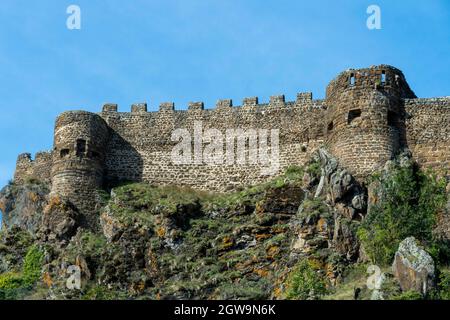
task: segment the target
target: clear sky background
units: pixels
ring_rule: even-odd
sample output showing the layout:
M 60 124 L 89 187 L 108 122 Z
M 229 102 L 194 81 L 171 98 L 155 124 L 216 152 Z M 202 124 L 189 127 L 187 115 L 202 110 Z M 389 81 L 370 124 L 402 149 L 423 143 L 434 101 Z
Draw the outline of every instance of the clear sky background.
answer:
M 189 101 L 204 101 L 207 108 L 213 107 L 217 99 L 232 98 L 235 105 L 239 105 L 245 96 L 259 96 L 261 102 L 268 101 L 269 95 L 284 94 L 288 100 L 294 100 L 297 92 L 312 91 L 315 98 L 323 98 L 327 83 L 343 70 L 385 63 L 393 65 L 403 70 L 413 90 L 419 97 L 450 96 L 450 0 L 412 0 L 402 1 L 382 0 L 311 1 L 287 0 L 91 0 L 53 1 L 1 0 L 0 7 L 0 187 L 12 178 L 17 154 L 24 152 L 35 152 L 51 148 L 55 117 L 62 111 L 80 109 L 98 112 L 104 102 L 118 102 L 120 111 L 128 111 L 133 102 L 148 102 L 150 110 L 155 110 L 162 101 L 174 101 L 178 109 L 185 109 Z M 82 30 L 67 30 L 66 25 L 66 8 L 72 3 L 81 6 Z M 382 30 L 370 30 L 366 27 L 367 7 L 372 4 L 380 5 L 382 15 Z

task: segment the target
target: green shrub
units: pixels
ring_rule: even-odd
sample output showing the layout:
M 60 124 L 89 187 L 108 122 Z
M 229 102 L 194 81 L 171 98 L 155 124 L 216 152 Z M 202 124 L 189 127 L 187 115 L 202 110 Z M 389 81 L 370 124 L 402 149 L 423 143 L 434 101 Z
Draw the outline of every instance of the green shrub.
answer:
M 84 300 L 122 300 L 127 298 L 126 294 L 125 293 L 113 290 L 108 289 L 107 287 L 100 285 L 95 285 L 95 286 L 91 288 L 83 295 L 81 299 Z
M 323 199 L 319 198 L 315 198 L 313 199 L 305 199 L 302 203 L 299 208 L 298 213 L 299 218 L 305 219 L 316 220 L 322 217 L 325 218 L 329 218 L 330 214 L 329 210 Z
M 156 187 L 143 183 L 134 183 L 119 187 L 114 189 L 117 201 L 135 211 L 139 211 L 141 210 L 156 213 L 164 212 L 169 213 L 176 212 L 179 205 L 196 205 L 199 199 L 197 192 L 192 189 L 174 186 L 168 186 Z
M 445 182 L 430 174 L 426 174 L 413 165 L 400 167 L 396 165 L 388 176 L 377 176 L 374 183 L 378 185 L 377 191 L 380 198 L 378 202 L 374 204 L 363 221 L 358 231 L 358 236 L 368 256 L 374 263 L 384 265 L 390 263 L 400 242 L 408 236 L 412 236 L 421 241 L 432 243 L 432 231 L 436 221 L 436 214 L 446 203 Z
M 294 176 L 299 177 L 303 176 L 303 167 L 294 165 L 290 165 L 286 170 L 285 175 L 288 176 Z
M 219 294 L 219 298 L 224 300 L 236 298 L 240 299 L 251 300 L 257 300 L 266 299 L 267 295 L 266 291 L 269 286 L 266 279 L 261 279 L 258 281 L 250 281 L 245 278 L 236 283 L 227 282 L 222 284 L 218 289 Z
M 438 289 L 439 287 L 439 293 L 440 299 L 446 300 L 450 300 L 450 270 L 445 270 L 447 271 L 441 271 L 439 278 Z
M 13 272 L 6 272 L 8 273 L 1 274 L 0 277 L 0 290 L 8 290 L 20 288 L 23 284 L 23 279 L 21 274 Z
M 423 299 L 422 295 L 418 292 L 413 290 L 411 290 L 392 297 L 392 300 L 421 300 Z
M 19 298 L 20 292 L 24 285 L 24 282 L 21 274 L 13 272 L 9 272 L 0 275 L 0 300 L 14 300 Z
M 304 171 L 303 167 L 292 165 L 294 166 L 289 166 L 286 170 L 284 175 L 287 179 L 287 180 L 292 182 L 297 181 L 301 181 L 303 177 L 304 173 Z
M 24 283 L 28 285 L 32 285 L 40 279 L 44 258 L 44 254 L 36 245 L 32 245 L 29 249 L 24 259 L 23 272 L 23 277 Z
M 320 177 L 321 173 L 321 165 L 319 161 L 316 161 L 312 162 L 307 166 L 306 171 L 308 173 L 314 177 Z
M 286 299 L 305 300 L 315 300 L 326 294 L 327 292 L 325 279 L 314 269 L 310 262 L 306 260 L 302 260 L 293 270 L 288 277 L 286 285 L 287 289 L 286 294 Z
M 66 256 L 70 259 L 75 260 L 78 255 L 83 255 L 84 257 L 94 261 L 99 259 L 103 252 L 107 249 L 112 249 L 114 246 L 107 246 L 106 239 L 103 234 L 97 234 L 87 230 L 84 230 L 80 233 L 78 241 L 69 244 L 66 249 Z
M 433 258 L 435 262 L 439 265 L 441 264 L 446 265 L 450 260 L 450 241 L 446 239 L 437 238 L 432 240 L 434 241 L 427 247 L 427 251 Z
M 0 300 L 7 299 L 18 299 L 25 295 L 40 278 L 44 257 L 43 253 L 36 245 L 32 245 L 28 250 L 26 254 L 21 272 L 8 272 L 0 275 Z

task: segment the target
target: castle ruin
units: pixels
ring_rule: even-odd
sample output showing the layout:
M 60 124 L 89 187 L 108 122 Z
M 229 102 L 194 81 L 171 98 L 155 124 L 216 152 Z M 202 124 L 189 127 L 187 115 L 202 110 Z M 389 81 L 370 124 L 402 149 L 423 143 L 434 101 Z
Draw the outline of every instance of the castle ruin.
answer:
M 262 176 L 258 164 L 209 165 L 192 163 L 183 165 L 173 164 L 171 160 L 171 152 L 175 144 L 171 139 L 172 131 L 178 128 L 193 130 L 194 122 L 201 121 L 204 128 L 215 128 L 224 132 L 228 128 L 279 129 L 279 170 L 274 176 L 284 171 L 288 166 L 304 164 L 315 150 L 324 144 L 357 179 L 362 179 L 379 168 L 401 150 L 408 148 L 421 166 L 432 168 L 444 175 L 449 175 L 450 161 L 450 97 L 418 99 L 410 88 L 402 72 L 392 66 L 382 65 L 363 69 L 348 70 L 338 75 L 327 87 L 325 100 L 312 100 L 312 93 L 299 93 L 295 101 L 285 101 L 284 96 L 272 96 L 269 103 L 261 104 L 256 97 L 244 98 L 242 106 L 234 107 L 231 100 L 219 100 L 215 109 L 205 109 L 202 102 L 190 103 L 188 110 L 175 110 L 173 103 L 162 103 L 158 112 L 148 112 L 146 103 L 133 105 L 130 112 L 119 112 L 116 104 L 104 104 L 102 112 L 71 111 L 63 113 L 56 118 L 53 149 L 49 152 L 39 152 L 33 161 L 29 153 L 18 156 L 14 182 L 19 184 L 32 177 L 51 184 L 51 192 L 68 198 L 82 211 L 92 211 L 96 192 L 108 183 L 123 181 L 143 181 L 157 185 L 177 184 L 205 190 L 224 191 L 268 181 L 273 176 Z

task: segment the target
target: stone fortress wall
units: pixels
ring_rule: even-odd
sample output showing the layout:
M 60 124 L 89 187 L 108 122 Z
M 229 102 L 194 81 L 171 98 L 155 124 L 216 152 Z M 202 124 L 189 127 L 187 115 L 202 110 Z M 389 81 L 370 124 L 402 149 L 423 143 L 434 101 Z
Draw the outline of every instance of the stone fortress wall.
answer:
M 412 152 L 417 162 L 427 168 L 431 168 L 448 176 L 450 175 L 450 97 L 445 97 L 441 98 L 421 99 L 405 99 L 405 109 L 408 116 L 406 120 L 407 145 Z
M 116 112 L 115 106 L 108 105 L 100 115 L 111 129 L 111 136 L 107 149 L 105 165 L 108 179 L 119 180 L 145 181 L 156 184 L 179 184 L 201 189 L 223 191 L 245 185 L 249 185 L 265 181 L 269 178 L 261 174 L 261 170 L 269 166 L 261 163 L 250 164 L 248 156 L 245 164 L 237 164 L 236 158 L 233 164 L 209 165 L 195 163 L 176 165 L 172 164 L 171 153 L 176 143 L 171 140 L 172 132 L 178 128 L 185 128 L 193 134 L 195 122 L 201 123 L 204 133 L 209 127 L 219 130 L 224 138 L 224 156 L 226 152 L 226 129 L 266 129 L 270 130 L 279 129 L 279 154 L 280 170 L 284 170 L 288 165 L 302 164 L 311 152 L 316 149 L 323 140 L 323 127 L 320 123 L 325 111 L 321 100 L 312 100 L 311 94 L 299 94 L 297 101 L 286 103 L 283 96 L 273 96 L 268 104 L 258 104 L 258 98 L 246 98 L 242 106 L 233 107 L 231 100 L 220 100 L 215 109 L 204 109 L 203 102 L 190 103 L 188 110 L 183 111 L 175 110 L 172 103 L 161 104 L 159 112 L 146 112 L 146 104 L 134 105 L 131 113 Z M 268 138 L 268 147 L 272 145 Z
M 95 201 L 93 194 L 107 182 L 124 181 L 144 181 L 158 185 L 177 184 L 205 190 L 225 191 L 266 181 L 282 172 L 291 165 L 302 165 L 319 146 L 326 145 L 345 167 L 358 178 L 363 178 L 381 166 L 403 148 L 409 148 L 420 165 L 433 168 L 446 175 L 450 175 L 450 97 L 426 99 L 417 99 L 408 85 L 402 72 L 394 67 L 382 65 L 364 69 L 348 70 L 337 76 L 328 86 L 325 100 L 312 100 L 312 93 L 299 93 L 296 101 L 286 102 L 283 96 L 273 96 L 268 103 L 261 104 L 256 97 L 244 99 L 242 106 L 233 106 L 231 100 L 219 100 L 214 109 L 205 109 L 202 102 L 190 103 L 188 110 L 175 110 L 173 103 L 162 103 L 158 112 L 148 112 L 146 103 L 132 105 L 131 112 L 119 112 L 116 104 L 105 104 L 99 114 L 82 111 L 65 112 L 56 119 L 54 149 L 49 153 L 39 153 L 33 162 L 29 154 L 19 155 L 14 181 L 20 183 L 30 178 L 52 181 L 52 193 L 67 196 L 81 208 L 91 208 Z M 204 130 L 211 128 L 217 129 L 225 136 L 227 129 L 279 129 L 279 169 L 271 175 L 261 175 L 261 169 L 268 166 L 258 163 L 210 165 L 195 163 L 181 165 L 172 163 L 171 152 L 176 143 L 170 138 L 175 129 L 185 128 L 193 133 L 195 123 L 200 121 Z

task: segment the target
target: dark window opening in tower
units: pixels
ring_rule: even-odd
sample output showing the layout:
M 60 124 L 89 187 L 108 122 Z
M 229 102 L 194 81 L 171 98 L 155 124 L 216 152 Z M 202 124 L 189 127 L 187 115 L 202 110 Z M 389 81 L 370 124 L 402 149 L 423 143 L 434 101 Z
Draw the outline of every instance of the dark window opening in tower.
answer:
M 394 127 L 398 127 L 399 117 L 397 113 L 392 111 L 388 111 L 388 116 L 387 118 L 388 126 Z
M 76 142 L 76 155 L 79 156 L 83 156 L 85 154 L 86 150 L 86 141 L 81 139 L 78 139 Z
M 70 153 L 69 149 L 62 149 L 60 152 L 60 157 L 63 158 L 67 156 L 68 154 L 69 156 L 69 151 Z
M 361 117 L 361 109 L 353 109 L 355 110 L 350 110 L 348 114 L 348 124 L 349 124 L 356 119 L 360 117 Z
M 352 73 L 350 76 L 350 86 L 354 86 L 356 82 L 355 75 Z
M 381 83 L 382 85 L 386 84 L 386 73 L 383 69 L 381 76 Z
M 88 157 L 94 159 L 98 159 L 100 158 L 100 154 L 98 152 L 94 151 L 89 151 L 88 153 Z
M 334 126 L 334 124 L 335 123 L 331 122 L 328 124 L 328 128 L 327 128 L 329 132 L 333 130 Z

